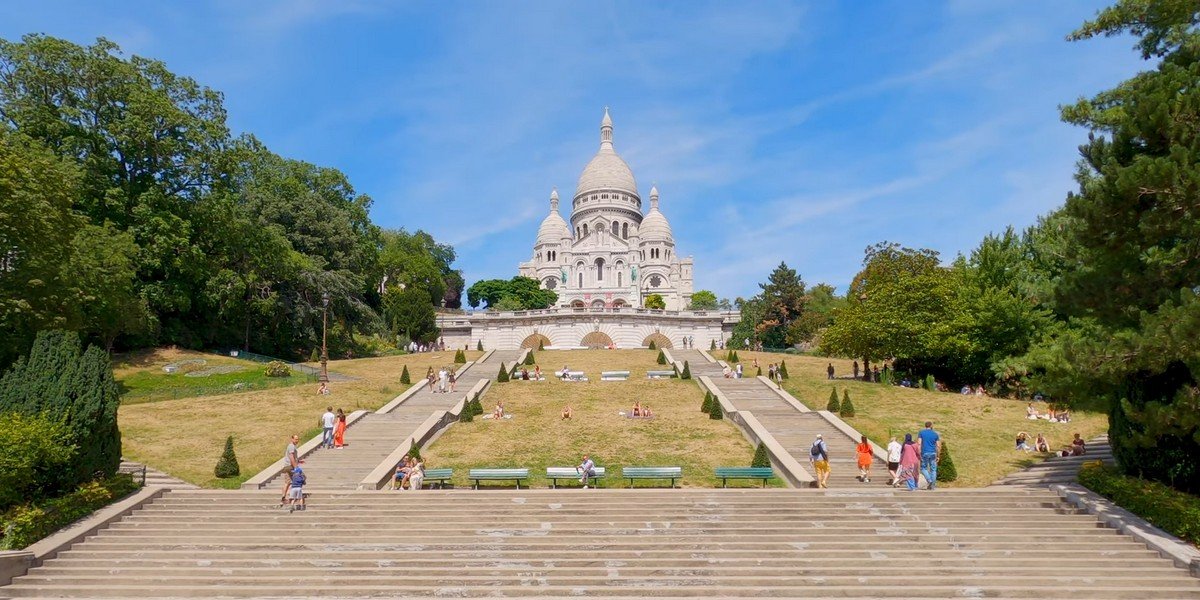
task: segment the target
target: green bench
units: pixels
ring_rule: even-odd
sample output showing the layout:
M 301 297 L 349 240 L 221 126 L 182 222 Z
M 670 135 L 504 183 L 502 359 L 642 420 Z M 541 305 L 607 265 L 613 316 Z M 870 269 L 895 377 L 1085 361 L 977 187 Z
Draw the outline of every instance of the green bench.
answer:
M 723 488 L 727 487 L 727 480 L 732 479 L 761 479 L 765 488 L 768 480 L 775 477 L 772 467 L 717 467 L 715 470 L 715 476 L 721 479 Z
M 647 372 L 647 379 L 662 379 L 673 378 L 677 376 L 674 370 L 653 370 Z
M 479 489 L 479 485 L 480 481 L 514 481 L 518 490 L 520 487 L 520 481 L 528 479 L 528 468 L 504 468 L 502 469 L 470 469 L 468 479 L 472 480 L 474 489 Z
M 426 469 L 424 473 L 423 482 L 430 483 L 432 488 L 432 482 L 438 482 L 438 487 L 444 488 L 447 482 L 451 480 L 453 475 L 453 468 L 439 468 L 437 469 Z
M 622 467 L 622 478 L 630 479 L 630 488 L 632 488 L 634 479 L 671 479 L 671 488 L 675 488 L 675 481 L 682 478 L 682 467 Z
M 546 470 L 546 478 L 551 480 L 552 484 L 552 488 L 557 488 L 557 479 L 572 479 L 577 480 L 581 477 L 581 473 L 574 467 L 548 467 Z M 604 467 L 593 467 L 594 474 L 588 478 L 589 482 L 601 480 L 605 475 L 606 471 Z

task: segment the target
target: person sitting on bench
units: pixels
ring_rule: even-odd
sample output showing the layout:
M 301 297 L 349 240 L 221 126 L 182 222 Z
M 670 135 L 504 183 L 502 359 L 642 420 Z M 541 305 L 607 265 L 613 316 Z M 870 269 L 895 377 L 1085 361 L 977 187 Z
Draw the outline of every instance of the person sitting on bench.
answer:
M 395 471 L 391 489 L 393 490 L 400 489 L 403 483 L 407 478 L 412 469 L 409 456 L 405 455 L 398 464 Z
M 570 374 L 570 370 L 568 366 L 564 365 L 559 375 L 561 379 L 565 379 L 569 378 Z
M 576 467 L 576 471 L 582 475 L 579 480 L 585 490 L 588 488 L 588 479 L 595 476 L 595 467 L 594 463 L 590 458 L 588 454 L 584 454 L 582 463 Z
M 531 380 L 530 379 L 530 374 L 527 368 L 522 368 L 521 373 L 521 379 L 525 381 Z
M 533 379 L 539 381 L 543 379 L 542 374 L 539 366 L 535 364 L 535 367 L 533 375 Z

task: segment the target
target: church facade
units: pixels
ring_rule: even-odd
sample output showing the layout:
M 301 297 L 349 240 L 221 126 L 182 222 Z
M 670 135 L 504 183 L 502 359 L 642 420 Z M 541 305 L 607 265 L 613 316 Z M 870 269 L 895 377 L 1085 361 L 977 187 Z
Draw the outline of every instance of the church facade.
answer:
M 582 308 L 643 307 L 646 298 L 653 294 L 661 295 L 669 311 L 687 310 L 693 291 L 693 258 L 678 256 L 670 225 L 661 210 L 658 189 L 652 186 L 649 192 L 649 210 L 643 214 L 643 201 L 630 166 L 616 153 L 613 143 L 613 124 L 606 108 L 601 124 L 599 150 L 583 170 L 571 201 L 569 223 L 559 213 L 560 198 L 556 189 L 550 195 L 550 211 L 539 227 L 530 260 L 519 265 L 519 274 L 539 281 L 541 286 L 557 293 L 559 307 Z

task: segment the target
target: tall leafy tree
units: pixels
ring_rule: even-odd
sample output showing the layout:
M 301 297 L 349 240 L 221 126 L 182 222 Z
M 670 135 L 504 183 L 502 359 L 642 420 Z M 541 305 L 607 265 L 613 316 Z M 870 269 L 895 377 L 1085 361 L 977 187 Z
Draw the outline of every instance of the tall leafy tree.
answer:
M 693 293 L 691 300 L 690 309 L 695 310 L 716 310 L 719 305 L 717 297 L 712 291 L 706 290 L 699 290 Z
M 1079 192 L 1069 194 L 1064 211 L 1071 219 L 1067 260 L 1072 268 L 1062 274 L 1054 299 L 1060 309 L 1079 323 L 1079 334 L 1062 343 L 1064 362 L 1076 366 L 1080 388 L 1111 400 L 1110 437 L 1118 462 L 1126 470 L 1192 491 L 1200 491 L 1200 393 L 1200 350 L 1194 341 L 1200 337 L 1200 144 L 1200 6 L 1190 0 L 1121 0 L 1073 33 L 1073 39 L 1132 34 L 1144 59 L 1158 61 L 1154 69 L 1141 72 L 1117 87 L 1063 108 L 1064 120 L 1090 130 L 1077 174 Z
M 521 276 L 516 276 L 509 280 L 494 279 L 477 281 L 467 291 L 468 303 L 473 307 L 478 307 L 482 301 L 488 308 L 510 310 L 523 310 L 547 308 L 554 305 L 558 298 L 557 293 L 552 290 L 542 289 L 538 280 Z

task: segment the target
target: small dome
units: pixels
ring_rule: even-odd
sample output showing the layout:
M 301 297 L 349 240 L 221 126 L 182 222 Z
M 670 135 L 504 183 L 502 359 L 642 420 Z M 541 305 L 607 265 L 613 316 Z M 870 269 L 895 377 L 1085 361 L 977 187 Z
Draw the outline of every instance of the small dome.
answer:
M 666 217 L 654 206 L 645 216 L 639 226 L 638 231 L 640 239 L 644 242 L 659 241 L 664 241 L 673 242 L 673 234 Z
M 565 237 L 571 237 L 570 230 L 566 222 L 557 211 L 551 213 L 542 221 L 537 234 L 536 245 L 551 243 L 557 244 Z

